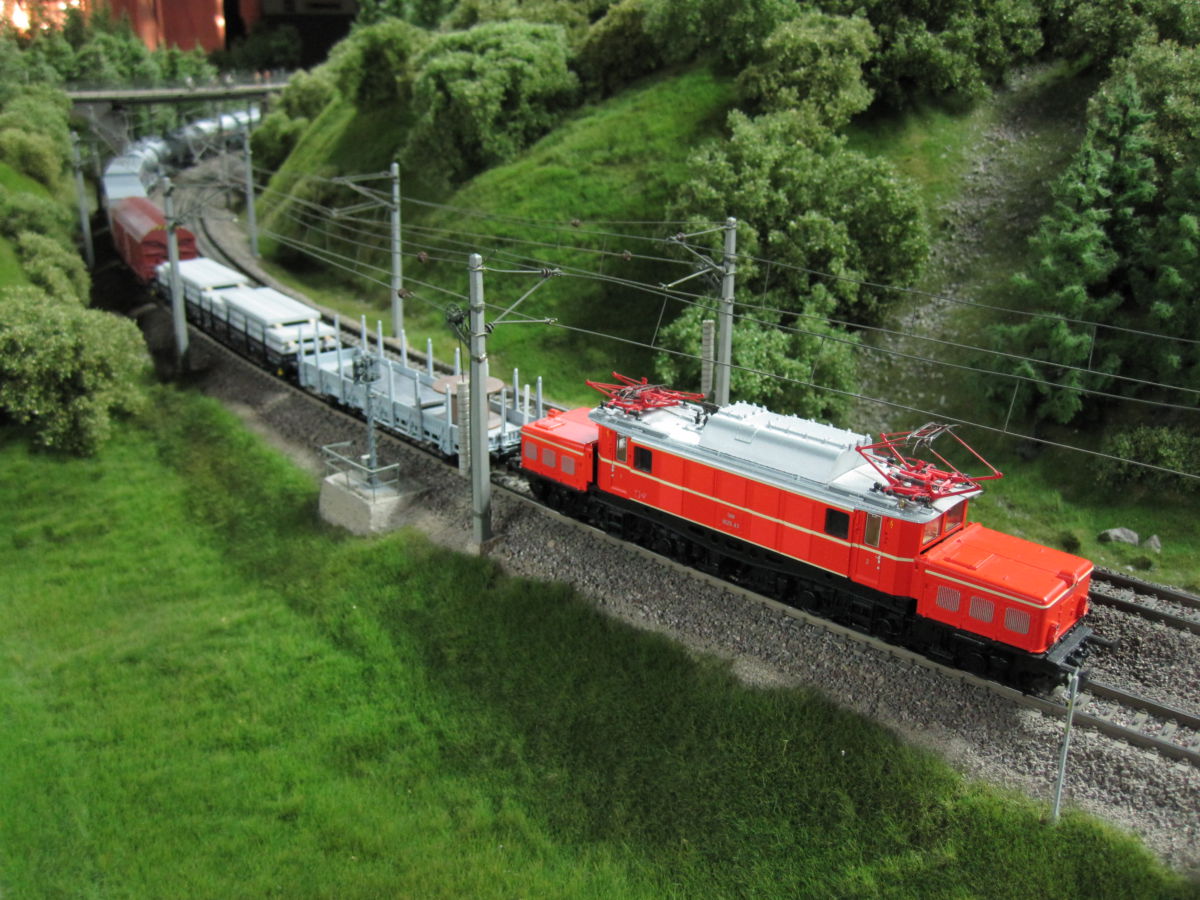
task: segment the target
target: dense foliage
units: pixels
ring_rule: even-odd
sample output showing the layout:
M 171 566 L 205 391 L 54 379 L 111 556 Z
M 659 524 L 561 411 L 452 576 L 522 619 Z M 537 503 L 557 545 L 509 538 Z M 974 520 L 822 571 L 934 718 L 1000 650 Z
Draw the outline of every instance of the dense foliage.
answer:
M 0 287 L 0 411 L 11 420 L 31 426 L 36 442 L 44 447 L 82 454 L 94 452 L 111 434 L 113 415 L 137 411 L 144 401 L 142 379 L 147 363 L 145 347 L 136 324 L 102 311 L 79 307 L 71 298 L 52 295 L 39 287 Z
M 447 180 L 454 183 L 500 162 L 508 160 L 551 128 L 574 103 L 579 86 L 577 77 L 568 68 L 568 51 L 565 33 L 560 26 L 515 22 L 480 25 L 467 31 L 439 34 L 418 60 L 412 100 L 418 114 L 403 154 L 410 165 L 416 166 L 437 159 Z
M 863 68 L 870 60 L 878 41 L 870 24 L 863 19 L 808 13 L 780 25 L 766 40 L 754 56 L 755 61 L 742 71 L 738 79 L 739 95 L 744 108 L 769 112 L 807 107 L 813 110 L 820 121 L 832 128 L 839 128 L 870 105 L 873 95 L 862 79 Z
M 68 98 L 54 85 L 82 75 L 112 83 L 162 79 L 164 66 L 195 58 L 173 52 L 150 54 L 134 36 L 110 26 L 87 28 L 78 14 L 71 16 L 66 28 L 38 30 L 27 40 L 7 31 L 0 35 L 0 115 L 0 161 L 36 182 L 33 188 L 0 191 L 0 240 L 15 251 L 25 284 L 0 285 L 0 419 L 28 426 L 35 441 L 44 447 L 75 453 L 91 453 L 110 436 L 113 417 L 139 408 L 147 357 L 140 333 L 131 321 L 88 308 L 91 278 L 73 243 L 71 211 L 55 199 L 69 159 Z
M 691 160 L 695 177 L 680 188 L 680 199 L 670 215 L 700 223 L 720 220 L 723 212 L 739 218 L 737 319 L 734 336 L 735 369 L 731 381 L 736 397 L 807 415 L 833 417 L 847 406 L 845 391 L 853 388 L 855 367 L 848 322 L 877 322 L 894 294 L 883 289 L 886 284 L 907 284 L 920 269 L 928 250 L 927 236 L 915 195 L 886 163 L 851 151 L 806 108 L 752 119 L 739 112 L 730 116 L 730 140 L 701 149 Z M 699 351 L 701 318 L 713 318 L 712 303 L 695 304 L 663 331 L 662 344 L 671 350 L 693 355 Z M 659 356 L 660 374 L 668 380 L 695 384 L 696 359 L 670 353 Z
M 1192 296 L 1200 266 L 1197 262 L 1197 224 L 1200 219 L 1200 143 L 1200 49 L 1169 43 L 1141 44 L 1131 56 L 1115 65 L 1114 72 L 1091 100 L 1086 137 L 1072 163 L 1055 186 L 1056 206 L 1031 241 L 1031 266 L 1014 283 L 1025 306 L 1045 314 L 996 328 L 995 343 L 1024 357 L 1009 369 L 1038 383 L 1022 393 L 1020 404 L 1036 418 L 1068 423 L 1082 416 L 1095 419 L 1113 402 L 1083 390 L 1150 399 L 1176 399 L 1157 384 L 1200 390 L 1200 354 L 1194 341 L 1200 322 Z

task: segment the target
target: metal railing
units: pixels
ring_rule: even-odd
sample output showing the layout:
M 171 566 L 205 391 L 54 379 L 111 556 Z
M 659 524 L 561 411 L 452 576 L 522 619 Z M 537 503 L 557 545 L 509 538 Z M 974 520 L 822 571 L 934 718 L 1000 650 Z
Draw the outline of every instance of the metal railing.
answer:
M 348 453 L 354 442 L 347 441 L 323 446 L 321 450 L 327 477 L 340 475 L 344 478 L 346 486 L 361 493 L 369 493 L 372 500 L 376 499 L 379 491 L 395 492 L 399 482 L 399 463 L 394 463 L 387 466 L 372 468 L 365 463 L 366 456 L 350 456 Z

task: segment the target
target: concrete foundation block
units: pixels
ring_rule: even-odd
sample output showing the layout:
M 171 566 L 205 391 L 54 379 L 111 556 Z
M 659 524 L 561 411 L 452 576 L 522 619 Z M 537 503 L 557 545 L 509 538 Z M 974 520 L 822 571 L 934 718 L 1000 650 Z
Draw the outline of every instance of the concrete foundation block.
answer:
M 335 473 L 325 478 L 322 484 L 319 502 L 319 512 L 323 520 L 361 536 L 383 533 L 397 529 L 406 524 L 406 512 L 422 491 L 408 487 L 400 483 L 372 488 L 364 482 L 345 473 Z

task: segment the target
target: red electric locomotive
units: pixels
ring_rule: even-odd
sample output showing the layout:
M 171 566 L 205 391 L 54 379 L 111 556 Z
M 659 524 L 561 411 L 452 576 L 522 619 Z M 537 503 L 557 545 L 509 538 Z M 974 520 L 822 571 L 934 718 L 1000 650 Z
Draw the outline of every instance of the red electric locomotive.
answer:
M 618 376 L 620 385 L 591 384 L 609 397 L 599 407 L 556 412 L 523 428 L 522 465 L 537 495 L 548 504 L 657 551 L 785 602 L 918 650 L 939 661 L 1025 688 L 1056 680 L 1081 659 L 1092 630 L 1080 622 L 1085 613 L 1092 566 L 1087 560 L 968 522 L 967 508 L 981 481 L 1001 475 L 951 433 L 989 472 L 969 477 L 928 446 L 935 437 L 950 432 L 945 425 L 883 436 L 882 440 L 740 402 L 719 408 L 693 395 Z M 917 458 L 916 447 L 935 460 Z

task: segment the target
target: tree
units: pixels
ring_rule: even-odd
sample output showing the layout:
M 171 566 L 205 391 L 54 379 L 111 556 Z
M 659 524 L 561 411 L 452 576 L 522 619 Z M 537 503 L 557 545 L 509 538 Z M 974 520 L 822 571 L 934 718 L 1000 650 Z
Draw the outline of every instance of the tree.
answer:
M 874 93 L 863 82 L 862 71 L 879 41 L 867 20 L 809 12 L 779 25 L 763 45 L 754 62 L 741 73 L 737 82 L 742 108 L 772 112 L 810 105 L 820 121 L 835 130 L 870 105 Z
M 1019 361 L 1008 365 L 1009 371 L 1042 381 L 1023 403 L 1035 418 L 1067 423 L 1086 408 L 1081 388 L 1100 389 L 1111 386 L 1111 375 L 1123 374 L 1140 351 L 1118 332 L 1099 331 L 1083 322 L 1113 323 L 1136 317 L 1135 285 L 1146 279 L 1142 270 L 1147 252 L 1147 237 L 1158 189 L 1149 125 L 1152 118 L 1132 77 L 1123 77 L 1105 85 L 1090 105 L 1088 132 L 1078 153 L 1054 187 L 1056 201 L 1051 215 L 1044 218 L 1031 242 L 1032 267 L 1013 281 L 1026 306 L 1044 314 L 1016 324 L 999 326 L 992 331 L 996 346 L 1039 362 Z M 1009 402 L 1006 388 L 998 399 Z
M 578 78 L 567 68 L 568 54 L 565 33 L 559 26 L 511 22 L 481 25 L 466 31 L 438 35 L 417 62 L 418 73 L 413 89 L 413 104 L 418 114 L 403 153 L 412 165 L 427 169 L 431 160 L 443 164 L 447 182 L 458 182 L 486 168 L 509 159 L 553 127 L 578 96 Z
M 738 271 L 739 318 L 735 328 L 736 364 L 842 390 L 853 389 L 852 337 L 847 327 L 828 320 L 877 321 L 891 297 L 883 285 L 909 283 L 919 272 L 927 251 L 927 237 L 914 191 L 886 164 L 846 149 L 845 142 L 821 125 L 812 111 L 793 110 L 752 119 L 737 111 L 730 116 L 730 140 L 701 149 L 690 161 L 695 177 L 681 187 L 679 199 L 667 217 L 702 224 L 733 215 L 739 220 Z M 737 370 L 730 379 L 737 397 L 831 418 L 848 402 L 840 395 Z M 662 344 L 672 351 L 694 354 L 698 348 L 700 311 L 690 310 L 663 332 Z M 664 354 L 659 357 L 660 370 L 668 375 L 695 366 Z M 707 247 L 719 255 L 718 244 Z
M 741 68 L 768 37 L 781 23 L 798 15 L 800 7 L 792 0 L 656 0 L 647 6 L 646 31 L 669 62 L 686 62 L 706 53 L 714 53 L 734 69 Z
M 828 12 L 866 16 L 880 38 L 880 49 L 867 71 L 867 81 L 884 104 L 900 108 L 921 95 L 954 96 L 972 99 L 982 96 L 1014 63 L 1031 58 L 1043 44 L 1040 23 L 1042 11 L 1040 0 L 950 0 L 934 3 L 918 0 L 834 0 L 822 7 Z
M 334 48 L 327 65 L 343 97 L 363 108 L 409 102 L 415 69 L 414 62 L 430 42 L 429 33 L 400 19 L 386 19 L 376 24 L 359 28 Z

